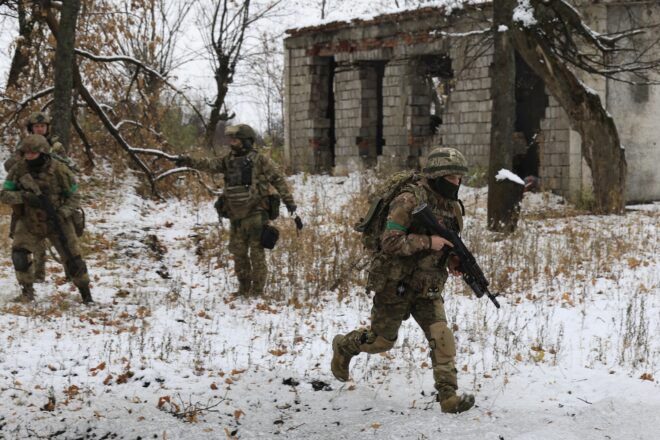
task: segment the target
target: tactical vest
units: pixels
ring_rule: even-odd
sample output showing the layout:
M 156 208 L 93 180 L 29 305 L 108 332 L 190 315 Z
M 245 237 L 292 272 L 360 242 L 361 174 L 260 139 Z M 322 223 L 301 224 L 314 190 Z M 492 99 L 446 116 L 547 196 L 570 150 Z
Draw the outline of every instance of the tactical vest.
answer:
M 42 193 L 46 195 L 56 210 L 64 204 L 64 194 L 69 191 L 69 183 L 64 170 L 62 169 L 65 165 L 52 159 L 48 164 L 44 166 L 37 172 L 30 172 L 25 162 L 18 164 L 15 177 L 18 186 L 17 190 L 25 190 L 19 182 L 20 178 L 25 174 L 30 173 L 33 179 L 40 189 Z M 25 222 L 28 230 L 32 233 L 40 236 L 44 236 L 53 231 L 49 230 L 46 211 L 38 208 L 22 205 L 19 210 L 15 212 L 18 218 Z
M 225 161 L 225 167 L 224 180 L 225 184 L 224 195 L 227 211 L 230 219 L 235 220 L 241 219 L 258 210 L 265 210 L 264 201 L 268 193 L 268 184 L 261 170 L 259 155 L 256 151 L 251 151 L 247 155 L 241 156 L 228 155 Z

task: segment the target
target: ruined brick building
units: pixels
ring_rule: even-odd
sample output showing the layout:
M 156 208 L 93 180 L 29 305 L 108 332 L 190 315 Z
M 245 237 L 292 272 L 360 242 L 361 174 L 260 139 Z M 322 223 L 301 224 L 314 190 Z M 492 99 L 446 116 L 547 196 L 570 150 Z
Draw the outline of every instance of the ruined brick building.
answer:
M 341 174 L 375 165 L 384 172 L 419 164 L 431 145 L 454 146 L 463 152 L 474 169 L 486 171 L 488 165 L 491 120 L 490 71 L 493 49 L 488 20 L 492 13 L 489 4 L 457 10 L 448 15 L 442 8 L 425 8 L 348 22 L 335 22 L 318 26 L 289 30 L 285 43 L 285 115 L 286 155 L 294 171 L 331 172 Z M 589 170 L 581 156 L 580 135 L 569 128 L 568 115 L 546 91 L 543 82 L 518 58 L 516 64 L 516 124 L 513 142 L 517 153 L 513 171 L 519 174 L 540 176 L 544 188 L 569 197 L 589 188 L 591 182 Z M 599 94 L 608 111 L 614 116 L 626 154 L 628 169 L 626 194 L 628 201 L 660 200 L 659 146 L 660 124 L 655 122 L 660 110 L 660 86 L 634 86 L 599 77 L 582 76 L 583 81 Z M 588 24 L 598 32 L 613 32 L 627 27 L 632 16 L 639 23 L 660 22 L 660 4 L 656 1 L 605 1 L 584 3 L 580 10 Z

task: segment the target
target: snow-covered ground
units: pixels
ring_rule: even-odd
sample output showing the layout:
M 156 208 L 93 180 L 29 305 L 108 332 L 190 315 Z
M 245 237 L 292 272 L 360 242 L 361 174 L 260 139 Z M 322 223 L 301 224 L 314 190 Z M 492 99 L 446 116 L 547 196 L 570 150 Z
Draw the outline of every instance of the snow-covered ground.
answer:
M 126 185 L 94 202 L 85 241 L 96 306 L 84 307 L 56 264 L 49 261 L 49 281 L 37 287 L 38 302 L 30 307 L 9 302 L 18 292 L 7 248 L 2 249 L 0 268 L 0 439 L 44 438 L 65 439 L 133 439 L 298 438 L 313 439 L 400 438 L 519 439 L 660 439 L 660 274 L 658 258 L 659 205 L 640 205 L 623 216 L 600 217 L 572 214 L 560 198 L 544 194 L 527 195 L 519 229 L 511 238 L 482 231 L 486 191 L 466 188 L 461 191 L 468 211 L 466 238 L 494 285 L 504 289 L 499 312 L 487 300 L 459 294 L 466 290 L 459 280 L 449 283 L 445 296 L 448 315 L 456 331 L 460 390 L 476 394 L 477 407 L 461 415 L 443 415 L 434 400 L 430 363 L 424 336 L 411 319 L 403 324 L 396 347 L 385 355 L 356 357 L 351 370 L 353 381 L 343 384 L 333 379 L 329 369 L 332 336 L 368 322 L 370 301 L 359 282 L 360 276 L 331 258 L 347 259 L 357 237 L 349 233 L 357 192 L 364 191 L 368 176 L 341 178 L 296 175 L 292 179 L 307 228 L 297 237 L 289 217 L 276 221 L 283 233 L 282 246 L 272 253 L 271 291 L 277 300 L 233 298 L 231 292 L 236 286 L 226 240 L 228 224 L 219 225 L 210 202 L 198 206 L 190 201 L 151 202 L 138 197 Z M 335 290 L 318 288 L 334 276 Z M 323 254 L 323 261 L 307 261 Z M 316 266 L 312 274 L 301 271 Z

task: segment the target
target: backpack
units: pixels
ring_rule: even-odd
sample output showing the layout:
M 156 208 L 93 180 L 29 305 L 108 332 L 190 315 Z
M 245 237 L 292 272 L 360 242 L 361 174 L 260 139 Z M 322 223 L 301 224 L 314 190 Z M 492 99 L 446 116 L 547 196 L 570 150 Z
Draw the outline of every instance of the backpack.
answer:
M 418 181 L 421 177 L 417 172 L 408 170 L 396 173 L 389 177 L 386 181 L 379 185 L 369 199 L 370 201 L 370 207 L 366 215 L 358 221 L 354 228 L 358 232 L 362 233 L 362 242 L 366 249 L 372 251 L 376 252 L 380 250 L 380 238 L 383 233 L 391 201 L 398 195 L 405 186 Z

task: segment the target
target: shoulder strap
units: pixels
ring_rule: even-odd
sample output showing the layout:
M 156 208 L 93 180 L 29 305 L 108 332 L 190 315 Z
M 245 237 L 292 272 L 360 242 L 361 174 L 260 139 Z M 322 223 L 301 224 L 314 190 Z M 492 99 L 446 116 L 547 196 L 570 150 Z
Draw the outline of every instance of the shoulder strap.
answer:
M 459 198 L 457 201 L 452 202 L 455 217 L 456 217 L 459 229 L 459 232 L 461 232 L 463 228 L 463 217 L 465 213 L 465 211 L 463 203 Z

